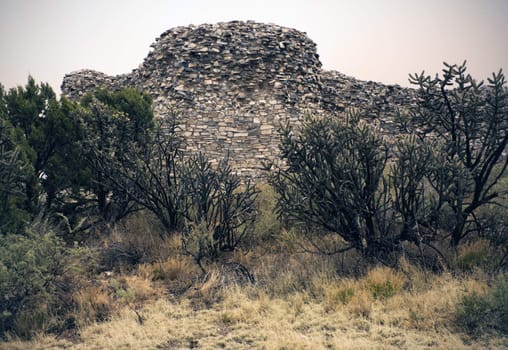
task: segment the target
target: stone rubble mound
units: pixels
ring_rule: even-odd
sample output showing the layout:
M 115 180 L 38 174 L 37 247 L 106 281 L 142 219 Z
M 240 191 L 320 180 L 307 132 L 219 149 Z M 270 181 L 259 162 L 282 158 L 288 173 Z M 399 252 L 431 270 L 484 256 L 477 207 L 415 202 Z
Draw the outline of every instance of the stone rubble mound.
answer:
M 359 108 L 366 111 L 367 117 L 391 134 L 390 128 L 396 108 L 406 108 L 415 103 L 415 90 L 377 83 L 361 81 L 338 72 L 322 70 L 315 43 L 300 31 L 275 25 L 252 22 L 233 21 L 222 23 L 185 26 L 170 29 L 157 38 L 143 63 L 129 74 L 113 76 L 90 70 L 83 70 L 66 74 L 62 84 L 62 93 L 68 97 L 75 99 L 98 88 L 117 89 L 124 87 L 135 87 L 153 96 L 155 116 L 163 118 L 175 110 L 179 112 L 179 124 L 186 138 L 189 152 L 203 151 L 216 162 L 227 153 L 232 164 L 240 173 L 250 176 L 258 176 L 262 161 L 273 160 L 277 157 L 279 139 L 277 128 L 283 122 L 298 124 L 306 113 L 338 113 L 349 107 Z

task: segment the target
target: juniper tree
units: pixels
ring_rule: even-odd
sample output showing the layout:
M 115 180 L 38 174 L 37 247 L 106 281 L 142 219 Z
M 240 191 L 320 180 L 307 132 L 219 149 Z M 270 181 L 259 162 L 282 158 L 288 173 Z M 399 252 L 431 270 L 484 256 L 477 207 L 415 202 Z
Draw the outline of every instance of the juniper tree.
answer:
M 125 183 L 121 184 L 125 179 L 119 174 L 122 170 L 119 165 L 121 160 L 127 159 L 136 152 L 145 152 L 153 125 L 153 114 L 150 97 L 132 89 L 122 89 L 118 91 L 99 90 L 85 96 L 81 102 L 79 112 L 81 123 L 81 133 L 80 148 L 85 161 L 83 165 L 88 173 L 88 180 L 82 184 L 84 189 L 94 194 L 94 200 L 101 216 L 107 221 L 116 221 L 135 210 L 135 202 L 130 195 L 130 191 Z
M 24 153 L 24 149 L 21 145 L 26 142 L 20 132 L 13 127 L 7 119 L 6 110 L 3 98 L 3 88 L 0 84 L 0 234 L 15 233 L 20 232 L 28 220 L 28 214 L 25 209 L 25 185 L 26 179 L 30 174 L 30 165 Z
M 22 136 L 27 141 L 19 145 L 30 163 L 31 175 L 26 178 L 25 185 L 25 197 L 26 209 L 33 217 L 42 209 L 51 209 L 54 205 L 59 206 L 60 196 L 67 188 L 71 187 L 79 172 L 79 167 L 76 163 L 78 151 L 76 143 L 79 131 L 73 104 L 64 98 L 57 100 L 55 93 L 48 84 L 37 84 L 33 78 L 29 77 L 26 85 L 11 89 L 4 95 L 6 118 L 10 123 Z

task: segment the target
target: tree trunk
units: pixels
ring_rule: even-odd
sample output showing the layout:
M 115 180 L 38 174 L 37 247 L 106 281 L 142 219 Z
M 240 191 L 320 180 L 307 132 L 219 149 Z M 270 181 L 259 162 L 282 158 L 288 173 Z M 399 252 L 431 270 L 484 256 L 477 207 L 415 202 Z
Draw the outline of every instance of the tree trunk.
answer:
M 461 241 L 463 237 L 463 233 L 466 222 L 466 220 L 467 216 L 461 215 L 460 215 L 456 224 L 453 230 L 452 229 L 450 245 L 454 248 L 457 248 Z

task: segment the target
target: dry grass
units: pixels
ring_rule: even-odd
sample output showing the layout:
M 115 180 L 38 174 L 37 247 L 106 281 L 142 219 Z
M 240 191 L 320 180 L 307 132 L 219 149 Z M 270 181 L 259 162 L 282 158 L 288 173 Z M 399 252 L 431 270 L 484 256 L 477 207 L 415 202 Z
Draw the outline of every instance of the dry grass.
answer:
M 326 313 L 321 304 L 306 300 L 305 296 L 295 295 L 285 300 L 265 297 L 253 300 L 247 297 L 242 291 L 230 290 L 227 297 L 220 303 L 211 308 L 195 310 L 188 301 L 177 303 L 161 300 L 147 306 L 140 311 L 146 321 L 141 325 L 137 320 L 137 316 L 132 310 L 125 308 L 111 322 L 92 325 L 81 330 L 81 338 L 83 342 L 74 343 L 49 337 L 41 337 L 30 344 L 13 343 L 7 344 L 9 348 L 21 348 L 28 345 L 33 348 L 108 349 L 182 349 L 195 347 L 205 349 L 408 349 L 473 349 L 503 347 L 503 339 L 492 339 L 467 345 L 461 338 L 440 322 L 429 322 L 430 328 L 422 323 L 416 328 L 411 326 L 411 315 L 399 308 L 386 312 L 387 304 L 373 304 L 370 317 L 359 316 L 346 308 Z
M 424 276 L 425 280 L 412 281 L 402 273 L 385 267 L 374 267 L 362 278 L 333 278 L 319 270 L 319 263 L 315 277 L 303 288 L 300 279 L 309 277 L 311 268 L 303 272 L 305 264 L 296 265 L 297 256 L 283 266 L 282 262 L 271 268 L 278 270 L 283 281 L 274 281 L 274 290 L 262 285 L 239 285 L 225 283 L 224 276 L 219 270 L 211 270 L 206 277 L 199 279 L 180 297 L 165 293 L 165 280 L 151 278 L 147 270 L 161 268 L 156 265 L 139 267 L 138 275 L 117 277 L 116 288 L 124 290 L 132 288 L 135 297 L 129 304 L 111 292 L 111 281 L 107 282 L 108 289 L 100 288 L 87 290 L 77 295 L 84 308 L 94 310 L 100 305 L 121 305 L 110 317 L 110 321 L 82 326 L 79 330 L 79 339 L 74 341 L 41 335 L 31 342 L 12 341 L 1 344 L 6 349 L 188 349 L 371 349 L 488 349 L 508 347 L 507 339 L 493 337 L 473 340 L 458 332 L 453 325 L 453 309 L 462 296 L 469 292 L 485 290 L 487 284 L 477 277 L 454 277 L 450 274 Z M 192 275 L 186 266 L 169 260 L 162 264 L 169 280 Z M 291 265 L 295 270 L 290 277 L 284 277 Z M 315 256 L 305 256 L 303 262 L 313 261 Z M 134 310 L 131 303 L 138 304 Z
M 97 321 L 102 321 L 107 320 L 112 310 L 112 301 L 108 292 L 103 285 L 95 285 L 80 290 L 73 295 L 74 302 L 78 305 L 77 310 L 78 315 L 77 319 L 81 321 L 84 324 Z
M 466 271 L 471 271 L 475 269 L 486 269 L 491 261 L 495 255 L 495 251 L 491 248 L 489 242 L 486 240 L 475 240 L 477 241 L 469 242 L 459 247 L 458 253 L 456 258 L 454 262 L 457 268 Z
M 99 276 L 72 295 L 78 307 L 76 314 L 78 328 L 76 334 L 67 338 L 41 334 L 29 342 L 12 339 L 0 344 L 1 349 L 262 349 L 270 350 L 295 349 L 494 349 L 508 348 L 508 339 L 493 335 L 473 339 L 460 332 L 454 322 L 456 306 L 465 294 L 488 290 L 487 280 L 480 270 L 469 271 L 458 276 L 447 272 L 436 274 L 415 266 L 402 258 L 397 270 L 385 267 L 360 265 L 354 255 L 342 257 L 313 254 L 299 250 L 301 246 L 293 244 L 302 237 L 274 239 L 259 233 L 258 241 L 265 242 L 248 254 L 233 253 L 225 260 L 238 262 L 249 268 L 256 278 L 256 284 L 246 283 L 234 278 L 221 264 L 207 267 L 209 272 L 204 276 L 189 257 L 182 255 L 178 238 L 161 239 L 152 234 L 150 240 L 140 243 L 129 226 L 124 232 L 116 232 L 112 239 L 128 247 L 139 245 L 155 259 Z M 483 245 L 461 252 L 463 257 L 484 249 Z M 272 219 L 268 218 L 263 230 L 271 225 Z

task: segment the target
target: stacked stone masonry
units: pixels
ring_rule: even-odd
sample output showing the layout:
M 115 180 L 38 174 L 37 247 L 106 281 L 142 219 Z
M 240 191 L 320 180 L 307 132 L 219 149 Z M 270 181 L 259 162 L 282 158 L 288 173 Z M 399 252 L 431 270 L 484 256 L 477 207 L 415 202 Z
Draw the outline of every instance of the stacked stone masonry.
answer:
M 129 74 L 113 76 L 90 70 L 74 71 L 63 78 L 62 94 L 75 99 L 98 88 L 117 89 L 124 87 L 133 87 L 150 94 L 154 101 L 154 110 L 157 117 L 163 118 L 173 111 L 179 111 L 178 121 L 183 134 L 186 138 L 189 152 L 205 152 L 214 162 L 228 154 L 232 166 L 241 174 L 249 176 L 259 176 L 263 162 L 275 160 L 278 153 L 279 136 L 277 130 L 282 123 L 298 124 L 307 112 L 322 115 L 339 113 L 350 107 L 358 108 L 366 112 L 366 117 L 388 133 L 393 132 L 391 125 L 396 109 L 408 108 L 416 102 L 416 95 L 414 90 L 392 85 L 361 81 L 334 71 L 322 70 L 315 43 L 300 31 L 275 25 L 252 22 L 232 22 L 173 28 L 165 32 L 157 39 L 143 63 Z

